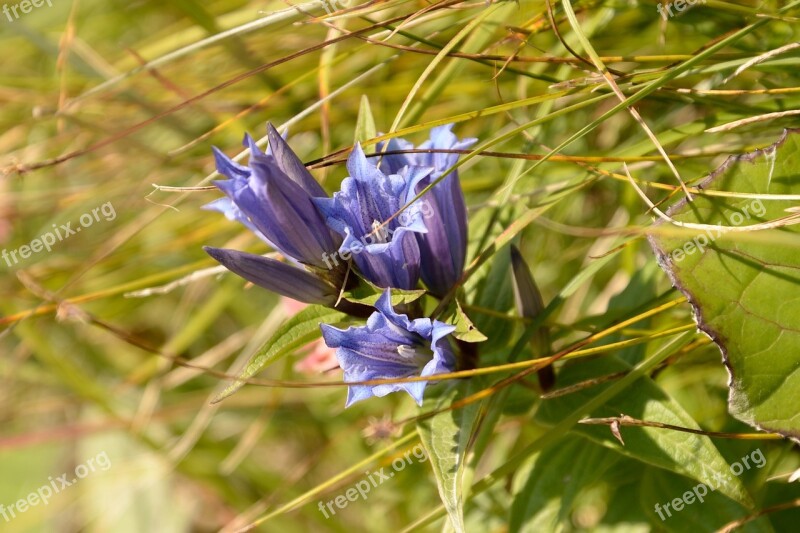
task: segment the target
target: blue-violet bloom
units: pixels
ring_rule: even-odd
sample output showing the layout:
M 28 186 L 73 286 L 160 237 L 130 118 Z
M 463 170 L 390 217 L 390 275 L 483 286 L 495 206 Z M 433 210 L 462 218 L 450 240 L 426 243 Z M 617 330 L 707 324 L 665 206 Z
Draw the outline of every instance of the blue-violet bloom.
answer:
M 214 151 L 218 171 L 229 179 L 213 183 L 228 196 L 209 204 L 204 208 L 222 212 L 229 219 L 242 223 L 259 237 L 295 263 L 299 263 L 298 267 L 288 265 L 275 260 L 232 250 L 206 248 L 207 252 L 231 271 L 252 282 L 279 294 L 308 303 L 320 303 L 331 305 L 336 301 L 337 283 L 343 271 L 325 269 L 324 257 L 338 249 L 342 239 L 328 228 L 323 217 L 311 199 L 327 196 L 324 191 L 311 175 L 271 123 L 268 127 L 269 148 L 267 153 L 262 152 L 250 136 L 245 136 L 244 144 L 251 152 L 248 166 L 239 165 L 215 147 Z M 303 270 L 301 265 L 305 265 L 321 276 Z
M 339 289 L 330 283 L 307 271 L 270 258 L 230 249 L 224 249 L 205 246 L 204 250 L 227 269 L 245 279 L 261 287 L 298 301 L 310 304 L 319 304 L 332 307 L 337 303 Z
M 464 197 L 457 171 L 452 171 L 419 200 L 428 203 L 432 214 L 424 219 L 427 232 L 416 235 L 421 257 L 421 276 L 428 289 L 437 296 L 443 296 L 455 285 L 462 275 L 466 258 L 467 236 L 467 215 Z M 434 171 L 425 179 L 416 184 L 414 190 L 416 194 L 438 178 L 458 161 L 459 154 L 435 152 L 384 155 L 379 166 L 386 173 L 398 173 L 405 165 L 433 167 Z M 417 149 L 464 150 L 478 140 L 471 138 L 460 140 L 451 131 L 453 124 L 432 128 L 429 140 L 420 145 Z M 398 138 L 389 141 L 386 151 L 415 149 L 414 145 L 406 140 Z M 379 145 L 378 151 L 383 152 L 383 145 Z
M 325 259 L 330 269 L 332 261 L 338 264 L 337 257 L 347 260 L 351 255 L 362 275 L 369 281 L 383 288 L 414 289 L 418 283 L 420 266 L 420 250 L 413 234 L 426 231 L 420 210 L 411 205 L 409 213 L 404 212 L 399 216 L 395 216 L 403 205 L 414 197 L 414 186 L 430 174 L 433 169 L 429 167 L 406 166 L 397 173 L 385 174 L 366 158 L 362 148 L 357 143 L 347 162 L 349 176 L 343 180 L 340 192 L 334 193 L 333 198 L 314 198 L 314 202 L 324 215 L 329 226 L 344 238 L 338 253 Z
M 427 318 L 409 319 L 406 315 L 396 313 L 391 304 L 390 290 L 386 290 L 375 304 L 376 311 L 369 318 L 365 327 L 353 327 L 343 330 L 321 323 L 323 337 L 328 347 L 336 348 L 336 356 L 343 371 L 345 383 L 380 379 L 391 379 L 415 376 L 431 376 L 454 371 L 456 360 L 451 350 L 447 336 L 455 330 L 455 326 Z M 373 396 L 381 397 L 396 391 L 405 391 L 412 396 L 418 405 L 422 405 L 427 380 L 404 383 L 369 385 L 351 385 L 348 390 L 346 406 Z

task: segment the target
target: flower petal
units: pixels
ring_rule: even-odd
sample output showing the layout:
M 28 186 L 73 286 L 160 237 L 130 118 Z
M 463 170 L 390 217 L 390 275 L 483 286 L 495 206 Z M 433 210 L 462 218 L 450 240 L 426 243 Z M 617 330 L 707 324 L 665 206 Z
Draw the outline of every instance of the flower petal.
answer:
M 274 292 L 302 302 L 332 306 L 336 302 L 337 292 L 335 288 L 310 273 L 269 258 L 234 250 L 209 247 L 204 247 L 205 251 L 230 271 L 255 284 Z
M 371 282 L 381 287 L 391 287 L 410 289 L 416 287 L 419 278 L 420 260 L 419 247 L 412 233 L 426 231 L 420 207 L 416 202 L 401 213 L 399 209 L 414 197 L 413 186 L 423 180 L 432 172 L 434 168 L 404 167 L 400 174 L 384 174 L 366 158 L 358 143 L 349 158 L 347 166 L 351 175 L 343 180 L 341 190 L 335 193 L 332 198 L 314 198 L 314 203 L 323 214 L 327 224 L 344 238 L 339 250 L 340 254 L 353 254 L 353 259 L 362 275 Z
M 443 296 L 458 282 L 463 271 L 466 258 L 467 234 L 467 216 L 465 203 L 457 172 L 453 171 L 440 181 L 419 200 L 418 206 L 426 208 L 424 224 L 428 230 L 415 236 L 419 245 L 422 280 L 434 295 Z M 385 172 L 405 172 L 410 185 L 410 198 L 429 185 L 457 163 L 460 154 L 444 152 L 442 150 L 464 150 L 474 143 L 477 139 L 459 139 L 452 133 L 453 123 L 431 129 L 429 139 L 417 148 L 433 150 L 429 152 L 388 155 L 381 158 L 379 168 Z M 407 150 L 414 146 L 403 139 L 390 139 L 387 149 L 392 150 Z M 430 167 L 434 169 L 430 175 L 421 179 L 408 171 L 416 167 Z M 378 151 L 383 150 L 384 144 L 378 144 Z
M 379 169 L 386 174 L 398 174 L 404 166 L 413 164 L 411 158 L 414 154 L 392 154 L 381 156 L 380 160 Z M 377 153 L 382 153 L 386 151 L 398 151 L 415 149 L 413 143 L 401 138 L 393 138 L 388 141 L 388 145 L 383 142 L 378 143 L 377 148 Z M 384 151 L 384 145 L 386 148 Z
M 270 152 L 274 157 L 280 169 L 291 179 L 305 190 L 311 197 L 327 197 L 327 195 L 321 186 L 313 177 L 302 162 L 291 149 L 284 139 L 270 122 L 267 126 Z
M 241 178 L 214 182 L 220 189 L 225 192 L 240 211 L 267 240 L 286 255 L 306 264 L 323 267 L 325 254 L 334 252 L 339 246 L 339 239 L 332 236 L 319 212 L 312 202 L 310 196 L 297 184 L 288 178 L 278 167 L 273 158 L 259 151 L 252 156 L 250 163 L 251 175 L 245 179 Z M 252 149 L 258 151 L 257 147 L 253 144 Z
M 247 178 L 250 174 L 250 170 L 246 167 L 239 164 L 234 161 L 216 147 L 212 147 L 217 169 L 220 174 L 224 175 L 230 179 L 241 178 Z
M 455 330 L 455 326 L 424 318 L 410 320 L 407 315 L 396 313 L 391 304 L 391 292 L 387 289 L 376 302 L 377 311 L 370 316 L 366 326 L 350 327 L 345 331 L 322 323 L 321 328 L 325 344 L 336 349 L 336 357 L 344 373 L 344 381 L 350 383 L 383 379 L 397 379 L 415 376 L 430 376 L 451 371 L 455 368 L 456 362 L 446 337 Z M 350 385 L 346 406 L 373 396 L 383 396 L 392 392 L 405 391 L 421 406 L 427 380 L 414 382 L 367 385 Z
M 271 247 L 275 247 L 252 223 L 247 217 L 229 197 L 223 197 L 202 206 L 201 209 L 221 212 L 229 220 L 241 223 L 262 240 L 268 243 Z

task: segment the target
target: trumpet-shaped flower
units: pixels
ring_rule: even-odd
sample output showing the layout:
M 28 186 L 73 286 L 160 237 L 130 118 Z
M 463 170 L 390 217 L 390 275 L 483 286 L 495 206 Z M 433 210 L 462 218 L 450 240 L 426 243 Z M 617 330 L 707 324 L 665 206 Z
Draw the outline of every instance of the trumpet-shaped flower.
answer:
M 467 215 L 464 197 L 457 171 L 451 171 L 419 200 L 430 204 L 432 215 L 425 219 L 426 233 L 417 233 L 416 237 L 420 251 L 422 279 L 432 293 L 442 296 L 452 288 L 462 275 L 466 257 L 467 235 Z M 406 166 L 427 166 L 435 168 L 430 175 L 416 184 L 414 190 L 416 194 L 437 179 L 458 161 L 459 153 L 432 152 L 426 153 L 394 154 L 383 156 L 380 165 L 381 170 L 388 173 L 396 173 Z M 458 139 L 452 132 L 452 124 L 432 128 L 429 140 L 420 145 L 418 149 L 451 150 L 467 149 L 477 139 Z M 391 139 L 386 147 L 388 151 L 406 150 L 415 148 L 411 143 L 402 139 Z M 379 152 L 384 148 L 379 145 Z
M 286 256 L 300 263 L 324 269 L 324 256 L 338 249 L 341 240 L 327 228 L 324 219 L 315 206 L 311 199 L 326 196 L 324 191 L 274 128 L 268 124 L 270 147 L 267 153 L 262 152 L 250 136 L 246 134 L 244 144 L 249 147 L 251 153 L 249 163 L 247 167 L 238 164 L 215 148 L 215 155 L 218 171 L 230 179 L 213 182 L 227 197 L 207 205 L 206 208 L 223 212 L 229 219 L 241 222 L 257 235 Z
M 421 212 L 413 205 L 408 211 L 396 216 L 402 206 L 413 197 L 415 185 L 428 176 L 433 168 L 413 167 L 406 166 L 396 174 L 385 174 L 368 161 L 360 145 L 356 145 L 347 162 L 349 176 L 343 180 L 341 190 L 331 198 L 315 198 L 314 202 L 324 215 L 329 226 L 344 238 L 338 254 L 345 259 L 351 255 L 359 270 L 366 279 L 383 288 L 413 289 L 419 280 L 420 252 L 414 233 L 426 231 Z
M 259 286 L 292 299 L 311 304 L 319 304 L 333 307 L 336 303 L 339 290 L 332 284 L 305 270 L 270 258 L 234 250 L 209 247 L 203 247 L 207 253 L 227 269 L 245 279 Z
M 456 364 L 447 336 L 455 330 L 455 326 L 427 318 L 409 319 L 406 315 L 396 313 L 392 307 L 390 291 L 386 290 L 375 305 L 377 311 L 372 314 L 364 327 L 353 327 L 343 330 L 321 323 L 322 335 L 328 347 L 335 348 L 339 365 L 344 370 L 344 382 L 355 382 L 379 379 L 407 378 L 413 376 L 432 376 L 453 371 Z M 351 385 L 348 390 L 346 406 L 373 396 L 381 397 L 396 391 L 405 391 L 413 397 L 417 404 L 422 405 L 424 390 L 429 381 L 417 381 L 405 383 L 366 385 Z
M 329 229 L 312 200 L 327 195 L 272 125 L 268 125 L 269 148 L 267 153 L 262 152 L 250 136 L 246 134 L 244 144 L 249 147 L 251 155 L 248 167 L 238 164 L 215 148 L 214 150 L 218 171 L 229 179 L 214 182 L 227 196 L 204 207 L 221 212 L 228 218 L 243 224 L 259 237 L 298 265 L 292 266 L 276 260 L 233 250 L 205 247 L 206 252 L 228 269 L 251 282 L 272 291 L 303 302 L 335 305 L 338 285 L 343 278 L 343 269 L 324 270 L 324 259 L 326 255 L 338 249 L 341 239 Z M 299 265 L 304 265 L 316 273 L 303 269 Z

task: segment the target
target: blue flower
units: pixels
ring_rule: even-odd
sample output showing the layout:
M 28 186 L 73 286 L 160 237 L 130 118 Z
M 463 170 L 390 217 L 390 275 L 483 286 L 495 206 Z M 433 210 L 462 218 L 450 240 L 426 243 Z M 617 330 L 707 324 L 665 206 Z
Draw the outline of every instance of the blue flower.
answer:
M 250 148 L 251 154 L 248 166 L 238 165 L 215 147 L 215 155 L 218 171 L 230 179 L 213 182 L 228 197 L 208 204 L 205 208 L 222 212 L 230 219 L 240 222 L 285 256 L 302 264 L 325 269 L 324 256 L 338 249 L 341 240 L 327 228 L 324 219 L 315 206 L 311 199 L 326 196 L 324 191 L 274 128 L 268 124 L 269 149 L 267 153 L 262 152 L 248 134 L 243 143 Z
M 349 383 L 369 380 L 403 378 L 414 376 L 431 376 L 454 371 L 456 360 L 451 350 L 447 336 L 455 330 L 455 326 L 426 318 L 411 320 L 405 315 L 396 313 L 392 307 L 390 291 L 386 290 L 376 303 L 376 311 L 370 316 L 365 327 L 353 327 L 343 330 L 321 323 L 323 337 L 328 347 L 336 348 L 336 355 L 344 374 L 344 381 Z M 427 381 L 405 383 L 370 385 L 350 385 L 346 406 L 373 396 L 381 397 L 396 391 L 405 391 L 413 397 L 417 404 L 422 405 L 424 391 Z
M 208 204 L 204 208 L 222 212 L 228 219 L 242 223 L 256 235 L 296 264 L 292 266 L 272 259 L 233 250 L 205 247 L 206 252 L 232 272 L 264 288 L 306 303 L 317 303 L 331 306 L 335 304 L 345 269 L 325 269 L 325 256 L 337 250 L 341 242 L 339 236 L 330 231 L 312 200 L 327 195 L 272 125 L 268 125 L 269 148 L 267 153 L 262 152 L 248 134 L 243 143 L 250 148 L 251 155 L 248 167 L 240 165 L 215 148 L 214 152 L 218 171 L 229 179 L 213 183 L 228 196 Z
M 464 197 L 457 171 L 452 171 L 419 200 L 428 204 L 430 215 L 423 220 L 428 231 L 416 235 L 421 261 L 421 276 L 428 289 L 437 296 L 444 296 L 462 277 L 466 257 L 467 235 L 467 215 Z M 417 193 L 438 178 L 458 161 L 459 154 L 437 152 L 388 155 L 382 157 L 379 167 L 383 172 L 396 173 L 406 166 L 418 166 L 433 167 L 434 171 L 426 178 L 417 183 L 413 192 Z M 459 140 L 451 131 L 453 124 L 432 128 L 429 140 L 420 145 L 418 149 L 462 150 L 472 145 L 478 139 L 467 139 Z M 402 139 L 391 139 L 386 147 L 388 151 L 406 150 L 415 148 L 412 144 Z M 383 151 L 383 146 L 379 145 L 379 152 Z
M 414 197 L 414 186 L 428 176 L 433 169 L 429 168 L 405 166 L 398 174 L 385 174 L 367 160 L 360 145 L 356 145 L 347 162 L 349 176 L 343 180 L 340 192 L 335 193 L 333 198 L 314 198 L 314 202 L 326 218 L 327 224 L 344 238 L 337 255 L 345 260 L 352 256 L 361 274 L 369 281 L 383 288 L 412 289 L 418 284 L 420 266 L 420 251 L 414 234 L 426 231 L 421 214 L 412 208 L 382 225 L 398 212 L 405 203 Z M 339 262 L 334 255 L 333 260 Z
M 212 257 L 230 271 L 259 286 L 295 300 L 311 304 L 318 304 L 334 307 L 338 298 L 339 289 L 330 283 L 307 271 L 281 262 L 276 260 L 235 250 L 209 247 L 204 247 L 205 251 Z

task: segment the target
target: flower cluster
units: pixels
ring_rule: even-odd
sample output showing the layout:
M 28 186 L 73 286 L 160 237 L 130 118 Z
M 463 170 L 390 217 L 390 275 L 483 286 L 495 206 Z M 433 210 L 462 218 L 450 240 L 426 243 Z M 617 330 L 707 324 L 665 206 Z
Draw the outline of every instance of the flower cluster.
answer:
M 213 182 L 226 196 L 205 206 L 241 223 L 286 258 L 287 262 L 235 250 L 206 247 L 206 252 L 232 272 L 261 287 L 302 302 L 334 307 L 354 316 L 365 316 L 365 306 L 341 296 L 362 282 L 384 289 L 365 325 L 344 330 L 321 323 L 324 342 L 334 349 L 346 383 L 434 375 L 453 371 L 457 364 L 448 339 L 456 326 L 418 316 L 422 310 L 416 305 L 405 305 L 403 315 L 392 307 L 391 289 L 416 290 L 421 279 L 430 294 L 442 298 L 457 285 L 464 271 L 467 239 L 467 213 L 457 171 L 443 175 L 457 163 L 458 151 L 471 145 L 475 139 L 459 140 L 451 131 L 452 125 L 432 129 L 430 139 L 417 148 L 400 138 L 378 146 L 378 153 L 369 158 L 357 143 L 347 161 L 348 176 L 342 181 L 341 189 L 330 198 L 273 126 L 268 124 L 269 148 L 263 153 L 248 134 L 243 141 L 251 154 L 248 166 L 239 165 L 215 148 L 217 170 L 228 179 Z M 404 390 L 420 404 L 427 380 L 388 384 L 351 384 L 346 406 L 369 397 Z M 330 256 L 349 259 L 331 265 Z

